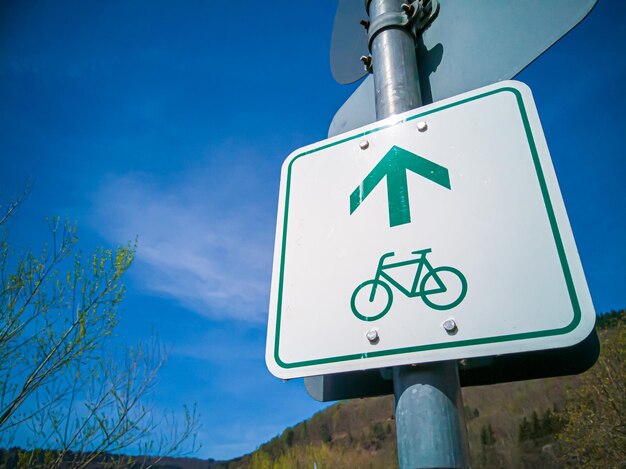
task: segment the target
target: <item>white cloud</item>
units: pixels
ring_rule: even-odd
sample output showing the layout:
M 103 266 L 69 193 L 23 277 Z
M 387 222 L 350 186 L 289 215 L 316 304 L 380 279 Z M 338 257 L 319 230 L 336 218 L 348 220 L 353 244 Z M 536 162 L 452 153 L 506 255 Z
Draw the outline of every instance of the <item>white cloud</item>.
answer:
M 275 216 L 274 181 L 266 179 L 266 168 L 253 167 L 254 161 L 225 162 L 214 159 L 206 162 L 205 167 L 188 169 L 180 174 L 166 177 L 143 173 L 133 173 L 107 178 L 95 200 L 92 220 L 95 227 L 108 239 L 117 243 L 123 243 L 138 236 L 139 246 L 136 263 L 130 271 L 148 291 L 174 299 L 190 309 L 206 317 L 260 322 L 265 319 L 268 299 Z

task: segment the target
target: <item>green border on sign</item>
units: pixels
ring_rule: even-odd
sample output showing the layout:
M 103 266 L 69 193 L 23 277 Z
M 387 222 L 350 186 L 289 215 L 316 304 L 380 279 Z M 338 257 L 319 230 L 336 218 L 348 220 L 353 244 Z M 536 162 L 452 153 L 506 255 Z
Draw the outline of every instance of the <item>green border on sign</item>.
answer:
M 518 89 L 510 87 L 504 87 L 452 103 L 418 114 L 406 118 L 402 121 L 372 129 L 299 154 L 292 159 L 288 166 L 286 182 L 286 189 L 278 292 L 274 355 L 277 364 L 283 368 L 296 368 L 328 363 L 341 362 L 367 358 L 467 346 L 481 344 L 505 342 L 526 339 L 567 334 L 577 327 L 581 319 L 581 311 L 556 219 L 528 118 L 521 94 Z M 510 92 L 515 95 L 528 141 L 543 198 L 566 283 L 574 314 L 571 323 L 564 327 L 556 329 L 464 340 L 398 348 L 389 350 L 374 351 L 289 363 L 283 362 L 279 356 L 279 349 L 283 285 L 286 250 L 286 244 L 291 176 L 292 167 L 295 161 L 302 157 L 379 131 L 401 123 L 406 122 L 479 99 L 487 97 L 502 92 Z

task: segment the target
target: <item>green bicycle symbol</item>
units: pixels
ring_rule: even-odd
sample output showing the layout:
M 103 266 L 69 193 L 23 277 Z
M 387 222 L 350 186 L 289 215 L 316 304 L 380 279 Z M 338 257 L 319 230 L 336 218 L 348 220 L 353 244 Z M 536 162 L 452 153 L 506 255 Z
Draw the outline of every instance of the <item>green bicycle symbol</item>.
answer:
M 351 297 L 351 308 L 354 315 L 364 321 L 374 321 L 380 319 L 390 310 L 393 300 L 393 296 L 390 284 L 395 287 L 408 298 L 421 297 L 426 305 L 436 310 L 445 310 L 453 308 L 462 302 L 467 292 L 467 281 L 461 272 L 455 268 L 447 266 L 433 267 L 426 257 L 433 249 L 425 249 L 411 252 L 418 257 L 407 261 L 385 264 L 385 260 L 394 256 L 394 252 L 383 254 L 380 258 L 374 278 L 366 281 L 357 286 Z M 411 289 L 407 289 L 388 274 L 391 269 L 412 265 L 417 264 L 416 270 Z M 378 298 L 374 305 L 377 292 L 383 292 L 383 299 Z M 374 309 L 373 313 L 363 311 L 367 305 Z M 450 291 L 449 295 L 440 295 Z M 357 304 L 361 305 L 358 309 Z

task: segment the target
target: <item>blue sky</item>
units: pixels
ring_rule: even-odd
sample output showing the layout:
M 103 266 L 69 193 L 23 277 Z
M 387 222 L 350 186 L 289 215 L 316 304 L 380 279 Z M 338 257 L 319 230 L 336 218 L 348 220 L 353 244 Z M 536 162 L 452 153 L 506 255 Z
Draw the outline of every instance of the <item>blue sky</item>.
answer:
M 14 233 L 25 245 L 45 240 L 45 217 L 57 214 L 77 220 L 82 246 L 113 245 L 139 238 L 138 258 L 127 277 L 128 296 L 123 308 L 119 334 L 130 341 L 156 330 L 171 350 L 155 396 L 158 408 L 177 408 L 196 401 L 203 416 L 200 457 L 227 458 L 241 455 L 324 407 L 307 396 L 300 379 L 284 383 L 268 374 L 263 360 L 280 164 L 294 149 L 324 139 L 333 115 L 355 88 L 334 83 L 327 64 L 335 2 L 273 2 L 262 7 L 251 3 L 143 0 L 102 2 L 8 0 L 0 5 L 0 196 L 5 200 L 17 194 L 30 179 L 34 188 L 15 225 Z M 517 77 L 532 88 L 597 312 L 626 306 L 626 59 L 624 55 L 626 7 L 620 0 L 601 0 L 587 19 Z

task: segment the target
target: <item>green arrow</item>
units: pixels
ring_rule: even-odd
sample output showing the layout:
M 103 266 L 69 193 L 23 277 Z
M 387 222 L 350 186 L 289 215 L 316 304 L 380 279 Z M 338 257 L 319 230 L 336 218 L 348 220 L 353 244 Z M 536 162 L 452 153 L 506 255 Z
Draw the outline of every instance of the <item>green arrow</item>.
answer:
M 354 212 L 386 175 L 387 179 L 387 190 L 390 228 L 411 222 L 406 171 L 409 170 L 450 190 L 450 183 L 448 170 L 444 167 L 394 145 L 370 172 L 363 181 L 350 195 L 350 215 Z

